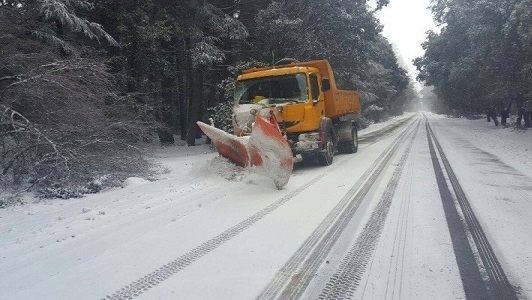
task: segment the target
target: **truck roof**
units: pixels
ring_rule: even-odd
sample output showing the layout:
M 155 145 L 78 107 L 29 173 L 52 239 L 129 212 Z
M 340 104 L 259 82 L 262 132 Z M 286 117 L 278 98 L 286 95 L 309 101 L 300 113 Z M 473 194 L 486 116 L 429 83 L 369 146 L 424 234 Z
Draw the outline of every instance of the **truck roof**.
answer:
M 274 66 L 261 67 L 259 68 L 255 67 L 250 69 L 243 70 L 242 75 L 238 76 L 239 80 L 259 77 L 280 75 L 289 74 L 312 71 L 318 71 L 321 73 L 322 77 L 329 78 L 331 87 L 334 90 L 336 90 L 336 85 L 333 72 L 331 66 L 327 60 L 313 60 L 315 61 L 299 62 L 292 62 L 289 64 Z
M 270 67 L 264 68 L 254 68 L 243 71 L 242 75 L 238 76 L 238 80 L 253 79 L 251 78 L 263 77 L 276 76 L 289 74 L 302 73 L 315 72 L 319 71 L 315 68 L 309 67 L 291 66 L 287 67 L 283 66 L 274 68 Z

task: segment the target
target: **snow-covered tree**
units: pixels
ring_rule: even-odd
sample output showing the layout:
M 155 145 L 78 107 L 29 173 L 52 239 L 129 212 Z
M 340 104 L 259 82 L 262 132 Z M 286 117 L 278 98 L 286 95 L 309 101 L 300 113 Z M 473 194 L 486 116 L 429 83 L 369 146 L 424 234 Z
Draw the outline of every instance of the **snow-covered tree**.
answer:
M 114 87 L 114 79 L 108 71 L 103 59 L 97 55 L 101 50 L 98 44 L 113 46 L 116 42 L 99 25 L 79 16 L 76 12 L 89 12 L 92 6 L 88 1 L 2 1 L 0 7 L 0 184 L 2 190 L 12 188 L 19 189 L 40 188 L 52 185 L 77 187 L 89 184 L 93 179 L 102 175 L 108 175 L 110 180 L 122 178 L 130 171 L 138 174 L 146 165 L 133 145 L 141 139 L 148 137 L 146 126 L 132 118 L 125 117 L 129 110 L 118 106 L 119 98 Z M 135 117 L 141 119 L 141 113 Z
M 196 137 L 200 134 L 195 122 L 204 118 L 207 107 L 214 106 L 219 102 L 220 92 L 216 87 L 219 82 L 227 76 L 227 72 L 222 70 L 216 65 L 225 65 L 234 58 L 230 46 L 237 41 L 243 40 L 248 34 L 247 30 L 240 21 L 220 8 L 231 7 L 231 1 L 202 1 L 196 0 L 170 1 L 142 0 L 134 1 L 105 0 L 95 3 L 103 22 L 114 31 L 122 47 L 119 53 L 115 53 L 116 57 L 122 57 L 126 60 L 115 63 L 115 68 L 126 80 L 124 88 L 126 93 L 143 96 L 137 98 L 137 102 L 148 102 L 153 108 L 158 124 L 161 143 L 173 143 L 173 133 L 180 133 L 182 139 L 194 146 Z
M 426 52 L 424 56 L 417 59 L 416 64 L 420 73 L 420 79 L 429 85 L 434 85 L 436 93 L 452 108 L 462 110 L 467 113 L 489 112 L 495 118 L 495 110 L 499 112 L 504 121 L 514 103 L 521 110 L 530 92 L 530 85 L 527 81 L 527 70 L 531 68 L 525 63 L 530 53 L 526 41 L 520 38 L 526 36 L 521 34 L 523 28 L 530 29 L 529 22 L 530 1 L 516 0 L 497 1 L 493 0 L 478 0 L 466 2 L 455 0 L 433 0 L 433 10 L 435 18 L 443 28 L 439 33 L 430 33 L 424 45 Z
M 398 66 L 397 61 L 390 44 L 380 35 L 381 27 L 375 16 L 375 12 L 370 10 L 365 1 L 355 1 L 333 0 L 331 1 L 272 1 L 269 6 L 259 11 L 255 19 L 255 26 L 251 36 L 252 46 L 261 50 L 256 57 L 260 61 L 271 63 L 286 57 L 303 61 L 313 59 L 328 59 L 333 67 L 339 86 L 346 88 L 359 88 L 363 93 L 364 107 L 374 104 L 384 111 L 390 110 L 399 93 L 407 87 L 408 79 L 404 70 Z M 379 1 L 378 8 L 386 5 L 388 1 Z

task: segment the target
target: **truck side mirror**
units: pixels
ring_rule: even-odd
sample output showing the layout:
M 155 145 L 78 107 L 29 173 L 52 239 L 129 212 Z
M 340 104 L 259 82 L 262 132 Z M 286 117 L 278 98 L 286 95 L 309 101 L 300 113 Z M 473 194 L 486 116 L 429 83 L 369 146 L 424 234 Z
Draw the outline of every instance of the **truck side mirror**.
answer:
M 322 80 L 321 84 L 322 90 L 323 92 L 328 91 L 331 89 L 330 84 L 330 79 L 328 78 L 322 78 Z

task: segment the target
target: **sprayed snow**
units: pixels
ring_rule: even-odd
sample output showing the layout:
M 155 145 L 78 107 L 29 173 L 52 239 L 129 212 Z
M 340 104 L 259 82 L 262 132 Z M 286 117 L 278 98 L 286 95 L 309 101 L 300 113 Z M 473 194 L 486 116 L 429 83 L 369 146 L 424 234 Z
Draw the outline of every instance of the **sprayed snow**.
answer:
M 255 118 L 250 112 L 252 109 L 256 109 L 258 112 L 264 105 L 256 104 L 240 104 L 234 107 L 234 117 L 236 122 L 237 128 L 245 132 L 251 132 L 253 122 Z
M 221 156 L 217 156 L 213 158 L 208 160 L 205 164 L 191 170 L 191 175 L 195 176 L 199 178 L 204 177 L 219 177 L 223 178 L 227 180 L 236 181 L 241 181 L 245 179 L 249 172 L 246 168 L 239 167 L 228 160 L 228 159 Z

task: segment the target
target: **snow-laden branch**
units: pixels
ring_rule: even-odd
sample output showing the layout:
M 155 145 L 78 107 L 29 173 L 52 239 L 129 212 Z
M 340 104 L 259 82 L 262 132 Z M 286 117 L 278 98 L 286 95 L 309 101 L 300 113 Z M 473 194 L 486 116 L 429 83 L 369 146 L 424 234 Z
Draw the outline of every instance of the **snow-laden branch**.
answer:
M 112 45 L 119 46 L 115 39 L 110 36 L 102 27 L 100 24 L 94 23 L 79 17 L 73 13 L 73 9 L 70 6 L 74 4 L 86 9 L 91 9 L 92 7 L 90 4 L 84 1 L 73 1 L 65 0 L 61 1 L 55 0 L 41 0 L 41 6 L 40 11 L 46 20 L 57 20 L 64 26 L 70 30 L 81 33 L 90 38 L 99 42 L 100 44 L 100 38 L 103 38 Z

